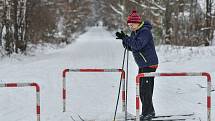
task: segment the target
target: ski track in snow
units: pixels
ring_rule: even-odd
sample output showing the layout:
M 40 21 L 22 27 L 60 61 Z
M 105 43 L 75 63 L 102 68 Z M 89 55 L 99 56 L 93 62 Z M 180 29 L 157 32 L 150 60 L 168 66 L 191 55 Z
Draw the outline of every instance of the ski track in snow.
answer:
M 77 38 L 76 42 L 62 49 L 58 49 L 41 53 L 36 53 L 35 56 L 18 56 L 10 58 L 6 57 L 0 60 L 0 79 L 1 83 L 18 82 L 37 82 L 41 88 L 41 121 L 72 121 L 72 116 L 76 121 L 80 121 L 79 115 L 85 119 L 100 121 L 109 121 L 113 120 L 115 106 L 119 83 L 120 73 L 84 73 L 72 72 L 67 75 L 67 112 L 62 113 L 62 72 L 64 68 L 121 68 L 124 49 L 121 44 L 121 40 L 116 40 L 110 32 L 107 32 L 103 27 L 94 27 L 89 29 L 86 33 Z M 155 82 L 154 99 L 154 104 L 157 115 L 180 114 L 194 113 L 196 117 L 202 121 L 206 121 L 206 88 L 201 88 L 206 86 L 206 79 L 202 77 L 158 77 Z M 181 48 L 180 51 L 169 46 L 160 46 L 157 47 L 160 64 L 157 72 L 203 72 L 201 71 L 211 72 L 213 82 L 215 75 L 215 68 L 214 64 L 215 56 L 215 47 Z M 30 87 L 22 88 L 0 88 L 0 101 L 1 105 L 0 110 L 0 121 L 36 121 L 35 110 L 35 91 Z M 128 111 L 128 112 L 134 115 L 135 113 L 135 77 L 137 73 L 137 67 L 130 52 L 129 61 Z M 215 114 L 214 112 L 215 106 L 213 98 L 215 95 L 213 90 L 212 95 L 212 121 L 215 120 Z M 121 101 L 119 104 L 117 116 L 119 118 L 123 117 L 123 113 L 121 111 Z M 213 85 L 212 89 L 215 88 L 214 84 Z

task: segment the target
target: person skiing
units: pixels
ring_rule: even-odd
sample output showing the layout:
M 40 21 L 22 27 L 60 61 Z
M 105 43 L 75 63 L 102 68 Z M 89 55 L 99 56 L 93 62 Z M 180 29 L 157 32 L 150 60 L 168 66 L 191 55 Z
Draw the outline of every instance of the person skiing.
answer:
M 116 32 L 117 39 L 122 39 L 122 43 L 125 48 L 132 52 L 135 61 L 139 68 L 138 74 L 139 73 L 144 73 L 155 72 L 158 66 L 158 59 L 155 48 L 153 40 L 153 37 L 151 32 L 152 26 L 149 21 L 143 21 L 141 20 L 141 16 L 138 15 L 136 10 L 132 10 L 130 14 L 127 19 L 127 23 L 131 31 L 132 31 L 130 36 L 126 35 L 123 31 L 119 32 Z M 140 116 L 140 120 L 143 121 L 147 121 L 152 119 L 155 115 L 155 111 L 153 105 L 152 99 L 154 86 L 154 77 L 146 77 L 140 79 L 140 97 L 142 104 L 142 113 Z

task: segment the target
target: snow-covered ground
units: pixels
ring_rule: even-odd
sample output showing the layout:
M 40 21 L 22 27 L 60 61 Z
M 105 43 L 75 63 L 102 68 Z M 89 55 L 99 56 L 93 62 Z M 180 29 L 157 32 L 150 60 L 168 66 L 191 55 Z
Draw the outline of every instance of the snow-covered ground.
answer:
M 21 82 L 31 82 L 33 81 L 39 84 L 41 88 L 41 121 L 73 121 L 72 116 L 76 121 L 80 121 L 78 115 L 84 118 L 99 121 L 109 121 L 113 120 L 115 106 L 119 83 L 120 73 L 80 73 L 76 72 L 67 74 L 67 111 L 62 114 L 62 71 L 66 68 L 121 68 L 124 48 L 123 50 L 120 40 L 116 40 L 113 35 L 101 27 L 89 28 L 89 31 L 79 37 L 76 42 L 62 49 L 47 49 L 42 52 L 38 52 L 34 53 L 34 56 L 27 56 L 13 55 L 10 58 L 6 57 L 0 59 L 0 83 Z M 206 78 L 202 77 L 159 77 L 155 79 L 154 104 L 157 115 L 176 114 L 183 114 L 194 113 L 195 119 L 197 121 L 206 121 L 207 110 L 206 105 L 206 98 L 207 94 L 206 85 Z M 215 68 L 214 64 L 215 58 L 215 47 L 203 47 L 193 48 L 162 46 L 158 46 L 157 48 L 160 64 L 157 72 L 210 72 L 212 76 L 212 82 L 214 81 L 215 75 Z M 0 121 L 36 121 L 35 103 L 35 91 L 31 88 L 25 87 L 27 88 L 0 88 Z M 130 53 L 129 62 L 128 112 L 135 115 L 135 77 L 137 73 L 137 67 Z M 212 95 L 212 121 L 215 121 L 215 104 L 214 99 L 215 93 L 213 90 Z M 120 102 L 118 110 L 118 116 L 122 115 Z M 215 89 L 214 82 L 211 89 Z

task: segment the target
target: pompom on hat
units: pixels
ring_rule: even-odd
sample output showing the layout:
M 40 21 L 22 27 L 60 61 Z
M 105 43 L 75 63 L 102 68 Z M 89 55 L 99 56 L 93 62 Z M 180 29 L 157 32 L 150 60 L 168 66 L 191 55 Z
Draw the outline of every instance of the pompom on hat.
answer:
M 127 23 L 141 23 L 142 22 L 141 18 L 142 17 L 138 15 L 136 10 L 134 9 L 133 9 L 130 15 L 129 15 L 127 19 Z

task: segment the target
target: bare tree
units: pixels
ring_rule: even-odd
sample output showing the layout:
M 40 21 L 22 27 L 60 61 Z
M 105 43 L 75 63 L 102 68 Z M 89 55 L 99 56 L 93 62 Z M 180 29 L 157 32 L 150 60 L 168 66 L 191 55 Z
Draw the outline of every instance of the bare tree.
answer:
M 171 24 L 170 20 L 171 22 L 172 9 L 170 5 L 170 0 L 168 0 L 166 3 L 165 19 L 164 26 L 165 24 L 165 39 L 164 43 L 166 44 L 170 44 L 171 36 Z
M 3 41 L 3 45 L 7 53 L 8 54 L 9 54 L 13 53 L 14 49 L 14 39 L 13 35 L 12 22 L 11 16 L 12 6 L 12 1 L 8 0 L 5 0 L 3 4 L 3 10 L 4 8 L 3 13 L 4 11 L 3 15 L 2 28 L 2 30 L 5 29 L 5 33 L 1 33 L 1 34 Z
M 206 46 L 210 45 L 209 44 L 209 42 L 210 44 L 213 38 L 212 23 L 212 0 L 206 0 L 206 35 L 207 39 L 205 43 Z
M 24 30 L 25 19 L 24 15 L 26 4 L 26 0 L 3 0 L 5 1 L 1 4 L 3 9 L 2 21 L 1 22 L 1 45 L 4 45 L 5 50 L 9 53 L 8 54 L 15 52 L 18 53 L 19 51 L 19 50 L 23 52 L 26 48 L 24 41 L 24 34 L 25 28 Z M 4 32 L 3 34 L 3 30 L 5 30 Z
M 18 53 L 19 51 L 24 52 L 26 49 L 26 45 L 25 41 L 23 37 L 24 37 L 24 33 L 25 29 L 24 26 L 26 22 L 25 23 L 25 18 L 26 4 L 26 0 L 13 0 L 13 18 L 14 30 L 14 34 L 15 48 L 15 52 Z
M 55 40 L 54 37 L 55 32 L 56 28 L 56 18 L 55 11 L 50 8 L 55 8 L 53 4 L 47 4 L 49 5 L 43 4 L 37 0 L 31 0 L 30 2 L 29 0 L 28 7 L 26 13 L 26 33 L 25 37 L 26 41 L 28 41 L 32 43 L 37 44 L 41 42 L 52 42 Z M 47 9 L 48 8 L 50 9 Z
M 204 14 L 197 0 L 192 0 L 188 1 L 184 0 L 162 0 L 164 1 L 156 0 L 128 0 L 133 3 L 134 3 L 139 12 L 144 12 L 144 14 L 143 18 L 149 18 L 151 21 L 154 27 L 153 32 L 155 35 L 156 39 L 162 39 L 162 43 L 167 44 L 179 45 L 192 46 L 198 46 L 203 44 L 201 43 L 205 43 L 205 39 L 203 33 L 203 32 L 207 30 L 208 27 L 204 27 L 203 25 L 204 21 L 204 17 L 203 16 Z M 210 31 L 210 36 L 209 40 L 211 41 L 212 39 L 213 31 L 214 30 Z M 211 2 L 213 0 L 207 0 Z M 211 23 L 211 20 L 210 22 L 207 23 Z
M 61 14 L 60 16 L 63 17 L 64 22 L 63 26 L 64 25 L 63 35 L 65 36 L 66 42 L 69 42 L 68 38 L 70 38 L 74 33 L 78 32 L 82 32 L 84 31 L 86 26 L 88 26 L 88 23 L 91 22 L 92 10 L 92 2 L 89 0 L 84 0 L 86 1 L 79 0 L 81 1 L 70 1 L 66 2 L 63 6 L 61 6 L 59 10 Z

